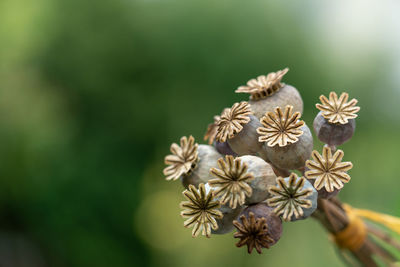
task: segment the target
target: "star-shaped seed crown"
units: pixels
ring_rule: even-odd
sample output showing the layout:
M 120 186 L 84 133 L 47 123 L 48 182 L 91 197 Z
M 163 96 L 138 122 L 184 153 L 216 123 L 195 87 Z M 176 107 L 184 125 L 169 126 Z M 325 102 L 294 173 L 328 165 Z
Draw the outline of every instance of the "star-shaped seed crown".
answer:
M 316 107 L 322 112 L 322 116 L 326 119 L 331 123 L 336 124 L 347 124 L 349 119 L 354 119 L 359 115 L 355 114 L 361 109 L 356 105 L 358 101 L 353 98 L 352 100 L 348 101 L 349 96 L 348 93 L 342 93 L 339 98 L 335 92 L 330 92 L 329 99 L 323 95 L 320 96 L 320 100 L 322 104 L 316 104 Z
M 224 142 L 228 139 L 232 138 L 243 129 L 243 125 L 247 124 L 250 120 L 249 116 L 252 112 L 250 106 L 247 102 L 244 101 L 239 103 L 235 103 L 232 107 L 224 110 L 218 122 L 218 127 L 216 136 L 216 140 L 220 142 Z
M 260 135 L 259 138 L 259 142 L 267 142 L 268 147 L 272 147 L 276 145 L 283 147 L 289 144 L 297 142 L 299 137 L 304 133 L 300 128 L 304 125 L 304 121 L 299 120 L 301 116 L 300 112 L 293 112 L 293 106 L 286 106 L 283 112 L 280 107 L 275 107 L 275 112 L 268 112 L 262 117 L 260 121 L 263 126 L 258 128 L 256 132 Z
M 198 150 L 197 152 L 198 145 L 192 136 L 188 137 L 184 136 L 180 139 L 180 146 L 175 143 L 171 144 L 170 150 L 172 154 L 165 157 L 165 164 L 170 165 L 163 169 L 163 173 L 166 177 L 166 180 L 177 180 L 181 175 L 185 175 L 189 173 L 194 167 L 198 159 Z
M 285 69 L 274 72 L 269 73 L 267 76 L 263 75 L 257 77 L 257 79 L 252 79 L 248 81 L 246 86 L 241 86 L 234 92 L 239 93 L 248 93 L 251 95 L 251 99 L 255 99 L 253 100 L 264 98 L 270 96 L 276 92 L 285 85 L 281 83 L 283 76 L 290 70 L 286 67 Z
M 223 216 L 222 212 L 218 210 L 220 207 L 220 202 L 214 199 L 214 194 L 212 189 L 207 194 L 204 183 L 200 183 L 198 191 L 194 185 L 189 185 L 189 189 L 184 191 L 183 194 L 188 201 L 182 201 L 180 205 L 182 209 L 185 209 L 181 212 L 181 216 L 188 219 L 184 223 L 184 227 L 188 228 L 193 226 L 192 235 L 193 237 L 197 237 L 201 231 L 206 237 L 210 237 L 211 233 L 211 229 L 216 230 L 218 229 L 218 225 L 216 219 L 221 219 Z
M 229 202 L 229 206 L 234 209 L 239 205 L 243 205 L 245 202 L 246 196 L 250 197 L 252 194 L 252 189 L 249 184 L 254 178 L 254 174 L 247 172 L 248 167 L 247 164 L 241 161 L 240 158 L 235 158 L 230 155 L 226 155 L 225 160 L 221 157 L 218 161 L 219 169 L 213 168 L 209 171 L 217 178 L 212 180 L 208 181 L 209 185 L 216 188 L 215 192 L 216 196 L 221 196 L 220 202 L 223 204 Z
M 253 212 L 249 212 L 248 218 L 244 215 L 240 216 L 241 223 L 235 219 L 233 222 L 234 226 L 239 230 L 234 235 L 235 238 L 241 238 L 236 244 L 237 247 L 241 247 L 247 245 L 249 255 L 254 248 L 260 255 L 262 252 L 262 248 L 269 248 L 274 242 L 273 238 L 270 236 L 267 223 L 266 222 L 266 218 L 262 217 L 260 218 L 256 218 Z
M 316 179 L 314 186 L 318 191 L 324 187 L 329 192 L 333 192 L 335 188 L 339 190 L 344 186 L 344 183 L 348 183 L 351 179 L 347 172 L 353 166 L 351 162 L 341 162 L 344 155 L 344 153 L 342 150 L 338 150 L 332 155 L 331 148 L 324 146 L 321 156 L 315 149 L 312 153 L 313 160 L 307 160 L 306 165 L 309 170 L 305 172 L 305 176 L 309 179 Z
M 277 177 L 277 186 L 273 186 L 269 188 L 269 193 L 273 196 L 266 201 L 270 207 L 275 207 L 274 212 L 278 215 L 282 215 L 283 220 L 288 221 L 292 218 L 293 214 L 296 219 L 302 217 L 304 213 L 303 209 L 310 208 L 312 204 L 312 202 L 306 198 L 312 194 L 312 189 L 308 188 L 303 188 L 307 180 L 303 177 L 298 177 L 295 173 L 291 173 L 288 180 L 281 177 Z

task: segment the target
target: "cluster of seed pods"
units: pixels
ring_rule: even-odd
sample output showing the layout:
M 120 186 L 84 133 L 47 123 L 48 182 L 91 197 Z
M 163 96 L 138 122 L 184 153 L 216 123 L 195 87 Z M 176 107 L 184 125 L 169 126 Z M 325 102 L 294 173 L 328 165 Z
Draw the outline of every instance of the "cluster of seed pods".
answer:
M 317 208 L 317 198 L 330 198 L 337 195 L 350 178 L 347 172 L 352 168 L 352 162 L 342 162 L 344 152 L 335 148 L 351 138 L 355 130 L 355 119 L 359 110 L 356 99 L 348 100 L 348 93 L 342 93 L 339 98 L 335 92 L 331 92 L 328 98 L 322 95 L 316 107 L 320 112 L 316 115 L 313 125 L 314 131 L 319 140 L 325 144 L 321 153 L 313 149 L 313 137 L 308 125 L 300 118 L 303 111 L 303 101 L 299 92 L 295 87 L 280 82 L 288 71 L 287 69 L 250 79 L 245 86 L 240 86 L 235 92 L 250 94 L 249 100 L 233 104 L 231 108 L 225 108 L 220 115 L 214 116 L 214 122 L 209 125 L 205 137 L 209 144 L 197 144 L 192 136 L 181 138 L 180 144 L 171 144 L 171 154 L 165 157 L 165 162 L 168 166 L 163 170 L 167 180 L 180 180 L 185 188 L 182 195 L 187 199 L 181 203 L 181 216 L 185 218 L 184 227 L 193 227 L 192 234 L 194 238 L 200 234 L 209 237 L 213 234 L 226 234 L 235 231 L 234 237 L 240 240 L 235 244 L 239 247 L 246 245 L 250 254 L 254 248 L 259 253 L 273 245 L 280 239 L 283 227 L 282 220 L 292 222 L 310 217 Z

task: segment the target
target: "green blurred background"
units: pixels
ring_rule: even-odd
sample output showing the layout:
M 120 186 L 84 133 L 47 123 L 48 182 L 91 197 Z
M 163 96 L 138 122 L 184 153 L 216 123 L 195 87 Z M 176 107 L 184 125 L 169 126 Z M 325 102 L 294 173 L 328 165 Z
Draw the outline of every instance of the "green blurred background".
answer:
M 342 266 L 326 233 L 315 221 L 310 220 L 294 223 L 285 223 L 283 236 L 278 244 L 261 255 L 247 255 L 246 249 L 237 249 L 232 235 L 192 238 L 179 215 L 182 186 L 177 182 L 166 182 L 162 174 L 164 156 L 169 153 L 169 146 L 183 135 L 192 134 L 200 143 L 207 125 L 223 108 L 247 97 L 233 92 L 250 78 L 286 67 L 291 68 L 284 81 L 300 89 L 305 103 L 304 119 L 310 126 L 317 111 L 314 106 L 320 94 L 345 91 L 358 99 L 361 109 L 357 123 L 357 131 L 351 142 L 344 145 L 345 159 L 353 161 L 352 180 L 341 193 L 341 199 L 354 205 L 400 216 L 400 202 L 398 173 L 400 116 L 400 34 L 399 3 L 395 1 L 340 0 L 268 1 L 100 0 L 0 0 L 0 266 L 302 266 Z M 316 148 L 321 149 L 321 143 L 315 140 Z

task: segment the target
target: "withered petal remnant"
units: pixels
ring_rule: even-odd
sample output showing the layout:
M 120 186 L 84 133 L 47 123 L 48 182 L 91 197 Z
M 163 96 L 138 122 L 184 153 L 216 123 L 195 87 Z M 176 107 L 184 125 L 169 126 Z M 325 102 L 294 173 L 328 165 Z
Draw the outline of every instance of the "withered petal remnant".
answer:
M 344 153 L 342 150 L 338 150 L 332 155 L 331 148 L 326 146 L 325 145 L 321 156 L 315 149 L 312 153 L 313 160 L 307 160 L 306 165 L 309 170 L 305 172 L 305 176 L 309 179 L 316 179 L 314 186 L 318 191 L 324 187 L 329 192 L 333 192 L 335 188 L 339 190 L 344 186 L 344 183 L 348 183 L 351 179 L 347 172 L 353 166 L 351 162 L 341 162 L 344 155 Z
M 293 112 L 293 106 L 286 106 L 283 112 L 280 107 L 275 107 L 275 112 L 268 112 L 262 117 L 260 121 L 263 126 L 258 128 L 257 131 L 259 135 L 259 142 L 267 142 L 268 146 L 272 147 L 276 145 L 283 147 L 289 144 L 297 142 L 299 137 L 304 133 L 300 128 L 305 125 L 303 120 L 299 120 L 301 116 L 300 112 Z
M 221 196 L 220 200 L 222 204 L 229 202 L 229 206 L 234 209 L 239 205 L 244 205 L 246 196 L 250 197 L 252 194 L 252 189 L 249 184 L 254 178 L 253 174 L 247 172 L 248 167 L 246 163 L 241 162 L 239 158 L 234 159 L 234 157 L 230 155 L 226 155 L 225 160 L 221 157 L 218 161 L 219 169 L 213 168 L 209 171 L 217 178 L 212 180 L 208 181 L 209 185 L 216 188 L 215 192 L 216 196 Z

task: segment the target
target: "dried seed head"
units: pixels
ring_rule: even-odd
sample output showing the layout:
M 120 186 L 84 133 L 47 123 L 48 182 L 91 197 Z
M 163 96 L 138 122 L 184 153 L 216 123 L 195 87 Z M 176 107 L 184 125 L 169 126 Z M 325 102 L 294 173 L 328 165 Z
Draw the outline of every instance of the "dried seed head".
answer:
M 246 124 L 243 125 L 243 129 L 232 138 L 227 140 L 227 142 L 232 149 L 236 154 L 241 156 L 244 155 L 256 155 L 262 148 L 263 144 L 258 141 L 259 134 L 257 132 L 257 128 L 262 126 L 258 118 L 253 115 L 249 115 L 250 121 Z
M 217 161 L 222 155 L 212 146 L 203 144 L 199 144 L 197 149 L 198 155 L 198 159 L 195 164 L 189 172 L 182 175 L 181 177 L 181 181 L 185 188 L 187 189 L 190 183 L 196 187 L 201 183 L 206 183 L 214 177 L 210 174 L 210 169 L 218 166 Z
M 189 227 L 193 226 L 192 235 L 194 237 L 198 236 L 201 230 L 203 236 L 204 235 L 210 237 L 211 233 L 211 229 L 216 230 L 218 229 L 218 225 L 216 219 L 221 219 L 224 215 L 218 210 L 220 207 L 220 202 L 215 200 L 213 192 L 211 189 L 207 194 L 204 184 L 200 184 L 198 191 L 193 185 L 189 185 L 189 189 L 184 191 L 183 194 L 188 201 L 182 201 L 180 205 L 183 210 L 180 215 L 185 218 L 189 218 L 184 223 L 184 227 L 190 228 Z
M 238 154 L 234 152 L 228 143 L 229 142 L 221 142 L 215 141 L 213 145 L 220 154 L 225 155 L 231 155 L 235 157 L 239 155 Z
M 273 245 L 279 240 L 282 233 L 282 220 L 274 213 L 272 208 L 268 207 L 265 203 L 260 203 L 258 204 L 249 206 L 243 211 L 239 217 L 240 221 L 236 219 L 233 223 L 238 231 L 234 235 L 235 238 L 241 238 L 235 246 L 240 247 L 246 245 L 250 254 L 254 248 L 255 248 L 258 253 L 262 253 L 262 248 L 268 248 Z
M 221 117 L 220 115 L 215 115 L 214 118 L 214 122 L 208 125 L 207 131 L 206 132 L 204 136 L 204 141 L 208 140 L 209 145 L 213 144 L 214 141 L 217 134 L 218 128 L 218 124 Z M 224 113 L 229 108 L 225 108 L 222 113 Z
M 246 102 L 242 102 L 238 103 L 235 103 L 231 108 L 225 109 L 221 115 L 221 117 L 218 122 L 218 127 L 216 136 L 216 140 L 220 142 L 224 142 L 228 139 L 232 138 L 243 129 L 243 125 L 249 123 L 250 119 L 249 115 L 253 113 L 251 112 L 250 105 Z
M 246 163 L 248 167 L 247 172 L 253 174 L 254 178 L 249 184 L 252 189 L 252 193 L 250 197 L 246 197 L 245 205 L 249 205 L 259 203 L 263 201 L 269 197 L 268 188 L 276 183 L 276 176 L 270 164 L 266 162 L 262 159 L 256 156 L 246 155 L 239 158 L 242 163 Z
M 237 219 L 238 215 L 241 213 L 244 208 L 244 206 L 240 206 L 235 209 L 230 208 L 228 205 L 220 205 L 222 206 L 218 209 L 222 212 L 224 218 L 220 219 L 217 219 L 218 229 L 216 230 L 212 230 L 212 234 L 225 234 L 231 232 L 235 229 L 235 226 L 233 225 L 233 221 Z
M 315 210 L 316 206 L 313 205 L 313 201 L 309 199 L 311 195 L 315 203 L 317 198 L 317 193 L 312 187 L 310 183 L 303 177 L 298 177 L 295 173 L 291 173 L 288 178 L 283 178 L 281 177 L 277 178 L 277 182 L 278 186 L 274 186 L 269 189 L 269 193 L 273 196 L 267 200 L 268 206 L 275 207 L 274 212 L 278 215 L 282 215 L 282 218 L 286 221 L 301 219 L 305 217 L 305 215 L 308 216 Z M 308 210 L 306 215 L 305 210 Z
M 304 166 L 306 160 L 310 158 L 313 147 L 313 138 L 310 130 L 305 123 L 301 128 L 303 134 L 299 137 L 297 142 L 281 147 L 277 145 L 270 147 L 264 142 L 264 150 L 268 159 L 272 164 L 281 169 L 293 170 L 298 169 Z
M 233 156 L 227 155 L 224 160 L 222 157 L 218 161 L 219 169 L 213 168 L 211 169 L 211 173 L 218 178 L 213 179 L 208 182 L 211 186 L 216 188 L 215 192 L 216 196 L 221 196 L 220 200 L 222 204 L 229 202 L 229 207 L 235 209 L 239 205 L 243 205 L 247 195 L 249 198 L 252 194 L 252 189 L 249 184 L 254 178 L 254 174 L 247 172 L 248 167 L 246 163 L 241 162 L 240 158 L 233 159 Z
M 290 85 L 286 84 L 278 91 L 269 97 L 255 100 L 251 99 L 248 101 L 255 116 L 260 119 L 264 116 L 266 112 L 274 112 L 275 108 L 279 106 L 279 107 L 284 108 L 288 105 L 294 106 L 294 111 L 302 113 L 303 111 L 303 101 L 301 96 L 298 90 L 294 87 Z
M 333 192 L 335 188 L 340 189 L 345 185 L 342 183 L 348 183 L 351 178 L 346 172 L 352 168 L 352 162 L 341 162 L 341 161 L 345 153 L 341 150 L 336 151 L 333 156 L 330 148 L 325 146 L 323 149 L 322 156 L 315 150 L 312 152 L 312 156 L 313 160 L 307 160 L 306 165 L 309 170 L 305 172 L 305 176 L 309 179 L 316 179 L 314 186 L 319 191 L 323 186 L 329 192 Z
M 250 211 L 248 219 L 245 215 L 240 216 L 241 223 L 234 221 L 234 224 L 238 230 L 234 235 L 235 238 L 240 238 L 240 241 L 236 244 L 237 248 L 247 244 L 249 255 L 252 251 L 254 247 L 259 254 L 263 253 L 262 252 L 262 248 L 269 248 L 274 241 L 269 234 L 268 230 L 268 226 L 266 222 L 266 218 L 257 218 L 256 220 L 254 213 Z
M 304 125 L 304 121 L 300 121 L 299 119 L 301 115 L 300 112 L 293 113 L 293 106 L 286 106 L 283 112 L 280 107 L 276 107 L 275 112 L 267 112 L 264 117 L 262 117 L 260 121 L 264 127 L 257 128 L 257 131 L 260 135 L 259 142 L 267 142 L 268 146 L 272 147 L 278 144 L 281 148 L 289 144 L 294 143 L 298 141 L 298 137 L 304 133 L 300 128 Z
M 206 132 L 204 136 L 204 139 L 205 141 L 208 140 L 208 144 L 212 145 L 214 141 L 217 134 L 218 126 L 218 121 L 220 120 L 220 116 L 216 115 L 215 117 L 214 115 L 214 122 L 208 125 L 207 131 Z
M 349 119 L 354 119 L 357 117 L 357 113 L 361 107 L 355 106 L 358 102 L 355 98 L 347 102 L 349 95 L 343 92 L 339 98 L 335 92 L 330 92 L 329 99 L 323 95 L 320 96 L 320 100 L 322 104 L 316 104 L 317 108 L 322 111 L 322 116 L 326 119 L 331 123 L 338 124 L 347 124 Z
M 265 98 L 273 94 L 283 87 L 283 84 L 281 84 L 282 77 L 290 70 L 286 67 L 285 69 L 274 72 L 269 73 L 267 76 L 263 75 L 257 77 L 257 79 L 252 79 L 248 81 L 246 86 L 241 86 L 234 92 L 239 93 L 248 93 L 251 95 L 251 99 L 258 99 Z
M 175 143 L 172 144 L 170 148 L 172 155 L 167 155 L 165 158 L 165 164 L 170 165 L 163 170 L 163 174 L 166 176 L 166 180 L 176 180 L 182 175 L 187 174 L 194 168 L 196 163 L 198 159 L 198 153 L 197 151 L 198 145 L 192 136 L 188 137 L 184 136 L 180 140 L 180 146 Z

